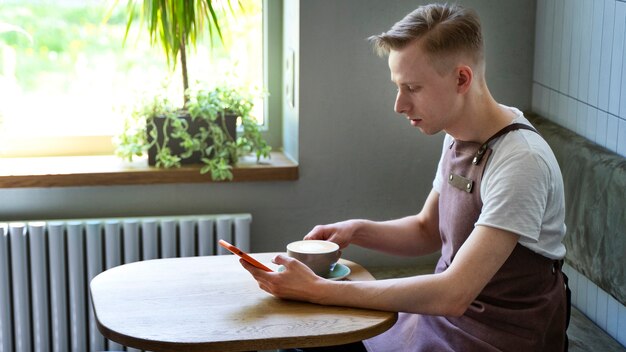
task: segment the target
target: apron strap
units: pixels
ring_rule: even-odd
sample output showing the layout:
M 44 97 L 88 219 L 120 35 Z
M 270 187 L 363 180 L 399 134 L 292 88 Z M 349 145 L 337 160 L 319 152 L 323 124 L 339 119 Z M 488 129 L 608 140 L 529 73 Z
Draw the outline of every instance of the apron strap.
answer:
M 569 345 L 569 339 L 567 335 L 567 329 L 569 326 L 571 315 L 571 292 L 569 283 L 569 279 L 565 273 L 561 270 L 560 270 L 564 281 L 566 293 L 566 326 L 565 324 L 566 329 L 565 338 L 564 351 L 567 352 Z M 559 269 L 562 268 L 564 260 L 559 260 Z
M 487 148 L 489 143 L 495 139 L 509 132 L 520 129 L 524 129 L 532 131 L 538 134 L 540 133 L 537 130 L 530 126 L 525 124 L 519 123 L 515 123 L 508 125 L 489 138 L 488 140 L 481 145 L 472 161 L 473 164 L 476 165 L 480 162 Z

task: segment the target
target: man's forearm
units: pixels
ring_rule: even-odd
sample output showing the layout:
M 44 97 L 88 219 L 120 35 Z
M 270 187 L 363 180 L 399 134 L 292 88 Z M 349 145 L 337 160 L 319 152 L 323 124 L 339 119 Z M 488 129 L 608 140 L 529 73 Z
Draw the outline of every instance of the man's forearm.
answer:
M 351 243 L 364 247 L 392 254 L 408 256 L 412 256 L 428 254 L 436 251 L 440 249 L 441 243 L 438 233 L 434 234 L 426 227 L 421 224 L 419 215 L 414 215 L 394 220 L 379 222 L 368 220 L 359 220 L 358 228 Z

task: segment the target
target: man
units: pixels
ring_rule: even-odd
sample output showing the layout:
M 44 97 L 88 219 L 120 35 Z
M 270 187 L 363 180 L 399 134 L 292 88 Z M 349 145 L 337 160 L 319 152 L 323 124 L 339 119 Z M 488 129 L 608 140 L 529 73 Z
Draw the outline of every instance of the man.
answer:
M 391 77 L 398 89 L 394 111 L 406 116 L 411 125 L 428 135 L 446 131 L 442 153 L 432 190 L 419 214 L 391 221 L 352 220 L 316 227 L 304 238 L 329 240 L 338 243 L 342 248 L 351 244 L 399 255 L 422 255 L 441 250 L 441 256 L 434 274 L 405 278 L 369 282 L 329 281 L 316 276 L 300 262 L 281 255 L 273 261 L 286 267 L 283 273 L 266 273 L 241 262 L 258 282 L 262 289 L 278 297 L 329 305 L 349 306 L 400 312 L 398 323 L 390 330 L 362 343 L 371 351 L 557 351 L 566 349 L 566 291 L 560 263 L 566 252 L 561 241 L 565 234 L 563 184 L 558 165 L 550 148 L 518 110 L 498 104 L 491 95 L 485 80 L 485 59 L 480 23 L 474 12 L 457 5 L 432 4 L 419 8 L 394 25 L 388 32 L 370 38 L 379 54 L 387 54 Z

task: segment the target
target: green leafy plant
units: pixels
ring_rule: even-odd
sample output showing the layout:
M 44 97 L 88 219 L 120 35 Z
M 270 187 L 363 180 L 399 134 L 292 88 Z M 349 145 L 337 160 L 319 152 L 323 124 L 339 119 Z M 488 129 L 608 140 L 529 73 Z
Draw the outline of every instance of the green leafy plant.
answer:
M 128 18 L 124 40 L 126 41 L 132 23 L 137 16 L 149 32 L 151 43 L 160 45 L 163 49 L 171 70 L 175 68 L 176 58 L 180 59 L 184 91 L 183 108 L 177 108 L 162 94 L 149 99 L 135 109 L 117 140 L 117 155 L 130 160 L 135 155 L 141 155 L 151 148 L 156 148 L 155 166 L 160 167 L 178 167 L 186 160 L 198 155 L 203 165 L 201 173 L 209 173 L 214 180 L 232 180 L 232 167 L 241 155 L 255 153 L 258 161 L 261 157 L 268 157 L 271 149 L 261 136 L 257 123 L 249 114 L 253 106 L 251 96 L 243 90 L 225 86 L 210 90 L 202 89 L 194 91 L 189 89 L 187 65 L 187 51 L 191 46 L 195 47 L 203 32 L 208 32 L 213 48 L 213 38 L 218 38 L 220 43 L 225 44 L 222 32 L 224 21 L 236 13 L 231 3 L 236 2 L 242 11 L 244 0 L 144 0 L 140 2 L 127 0 Z M 238 138 L 227 131 L 225 120 L 227 115 L 233 115 L 239 119 L 243 132 Z M 175 139 L 183 151 L 177 152 L 167 143 Z M 202 121 L 199 131 L 193 132 L 190 128 L 190 123 Z M 161 127 L 157 127 L 157 119 L 164 119 L 158 123 Z
M 201 127 L 195 132 L 190 130 L 189 122 L 181 116 L 181 110 L 176 108 L 164 95 L 157 95 L 138 105 L 126 122 L 123 131 L 117 138 L 117 155 L 132 162 L 133 156 L 142 156 L 151 148 L 156 147 L 156 167 L 180 167 L 182 162 L 198 153 L 203 164 L 200 173 L 210 173 L 212 180 L 232 180 L 232 165 L 236 164 L 240 156 L 255 153 L 257 161 L 262 157 L 269 157 L 271 148 L 261 136 L 257 123 L 249 114 L 253 106 L 251 96 L 243 93 L 241 89 L 226 87 L 218 87 L 212 90 L 202 89 L 190 92 L 187 108 L 191 121 L 200 122 Z M 231 136 L 225 125 L 227 114 L 239 119 L 244 130 L 239 137 Z M 171 139 L 176 139 L 182 148 L 182 152 L 176 154 L 168 144 Z M 156 119 L 163 119 L 161 128 L 157 127 Z M 163 137 L 159 143 L 159 133 Z

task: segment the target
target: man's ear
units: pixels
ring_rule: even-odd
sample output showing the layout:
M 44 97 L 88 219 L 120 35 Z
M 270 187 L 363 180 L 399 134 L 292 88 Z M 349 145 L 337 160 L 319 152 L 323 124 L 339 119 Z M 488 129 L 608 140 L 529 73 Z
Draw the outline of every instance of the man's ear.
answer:
M 462 94 L 467 92 L 471 85 L 473 78 L 473 70 L 468 66 L 465 65 L 457 67 L 456 71 L 457 87 L 457 91 Z

